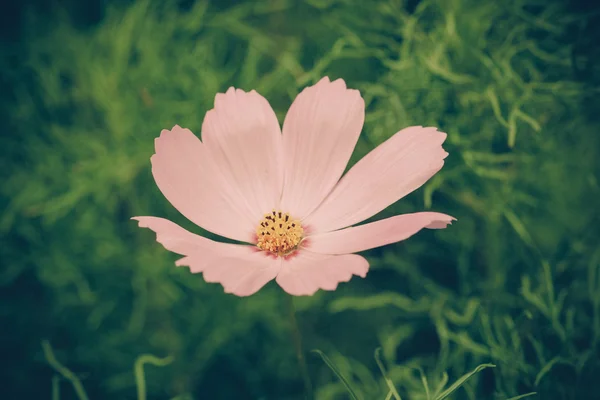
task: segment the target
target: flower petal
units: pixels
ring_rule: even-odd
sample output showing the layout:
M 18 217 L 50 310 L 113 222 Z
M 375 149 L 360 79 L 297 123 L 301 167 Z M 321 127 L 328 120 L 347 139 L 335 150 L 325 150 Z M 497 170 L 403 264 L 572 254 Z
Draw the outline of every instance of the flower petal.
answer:
M 281 261 L 267 256 L 261 252 L 257 252 L 255 247 L 246 245 L 239 245 L 216 242 L 190 232 L 170 221 L 162 218 L 152 217 L 133 217 L 139 222 L 139 226 L 151 229 L 157 234 L 157 239 L 167 250 L 186 256 L 175 263 L 179 266 L 189 266 L 192 273 L 202 272 L 205 280 L 209 282 L 217 282 L 222 284 L 226 292 L 241 296 L 247 296 L 256 292 L 268 282 L 276 277 L 280 269 Z
M 447 135 L 432 128 L 425 128 L 419 126 L 403 129 L 368 154 L 351 168 L 316 211 L 306 218 L 303 224 L 310 227 L 314 233 L 332 231 L 358 223 L 374 215 L 406 195 L 417 189 L 443 167 L 444 158 L 448 155 L 441 146 Z
M 209 261 L 216 258 L 245 256 L 254 252 L 254 246 L 223 243 L 214 241 L 190 232 L 169 220 L 163 218 L 143 216 L 145 217 L 133 217 L 138 223 L 139 227 L 150 229 L 156 233 L 157 237 L 157 242 L 161 244 L 168 250 L 175 253 L 186 256 L 186 258 L 177 261 L 176 265 L 185 265 L 190 266 L 191 271 L 195 273 L 202 272 Z M 184 259 L 188 259 L 188 263 L 181 263 Z
M 245 92 L 239 89 L 229 88 L 225 94 L 217 94 L 214 109 L 207 112 L 202 127 L 202 139 L 211 157 L 217 166 L 222 177 L 238 189 L 239 194 L 246 204 L 246 211 L 256 226 L 264 215 L 279 205 L 283 183 L 283 173 L 281 131 L 276 115 L 266 99 L 255 91 Z
M 275 278 L 281 270 L 282 260 L 268 255 L 264 252 L 254 251 L 253 253 L 240 257 L 229 257 L 218 259 L 206 267 L 203 273 L 204 279 L 208 282 L 217 282 L 222 284 L 226 293 L 230 293 L 240 296 L 248 296 L 255 293 L 267 283 Z
M 285 180 L 281 208 L 296 218 L 303 218 L 316 208 L 339 180 L 348 162 L 361 131 L 364 120 L 364 101 L 357 90 L 347 89 L 344 81 L 339 79 L 331 83 L 326 76 L 315 85 L 304 89 L 293 102 L 286 116 L 283 126 L 283 142 L 285 169 Z
M 313 252 L 325 254 L 345 254 L 358 252 L 382 246 L 404 240 L 415 234 L 423 228 L 434 229 L 442 229 L 456 219 L 443 213 L 431 212 L 418 212 L 420 213 L 405 214 L 358 226 L 311 236 L 307 239 L 306 248 Z
M 287 259 L 283 260 L 281 270 L 277 276 L 276 281 L 284 290 L 290 294 L 298 296 L 305 295 L 313 295 L 318 289 L 329 290 L 331 291 L 336 289 L 339 282 L 348 282 L 354 274 L 364 278 L 368 272 L 369 265 L 366 259 L 358 255 L 350 254 L 336 256 L 319 254 L 304 250 L 300 250 Z
M 171 131 L 165 129 L 155 141 L 155 153 L 151 158 L 153 175 L 160 190 L 172 205 L 191 221 L 207 230 L 219 235 L 233 239 L 248 242 L 252 240 L 255 223 L 249 216 L 242 198 L 231 181 L 220 178 L 219 170 L 209 158 L 206 146 L 188 129 L 184 129 L 176 125 Z

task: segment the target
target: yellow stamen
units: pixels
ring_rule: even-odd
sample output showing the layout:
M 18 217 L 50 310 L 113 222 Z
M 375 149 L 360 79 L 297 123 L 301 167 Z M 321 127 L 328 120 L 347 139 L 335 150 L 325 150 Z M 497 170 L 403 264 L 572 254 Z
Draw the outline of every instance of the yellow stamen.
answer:
M 256 230 L 258 239 L 257 246 L 261 249 L 275 254 L 281 256 L 289 254 L 295 250 L 303 238 L 304 231 L 299 221 L 291 218 L 289 214 L 274 210 L 270 213 L 266 214 Z

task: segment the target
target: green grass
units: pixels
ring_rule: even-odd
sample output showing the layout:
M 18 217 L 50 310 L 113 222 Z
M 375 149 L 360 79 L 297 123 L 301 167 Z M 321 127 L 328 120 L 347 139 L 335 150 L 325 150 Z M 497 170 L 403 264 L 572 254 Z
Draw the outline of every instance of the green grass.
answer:
M 31 14 L 17 42 L 2 44 L 1 77 L 5 89 L 1 97 L 4 132 L 0 164 L 2 172 L 0 230 L 2 236 L 0 281 L 3 327 L 0 340 L 8 357 L 1 375 L 6 398 L 107 398 L 187 399 L 302 399 L 304 394 L 281 292 L 273 282 L 249 299 L 224 294 L 222 288 L 173 265 L 176 256 L 165 251 L 148 231 L 141 230 L 128 219 L 136 214 L 168 217 L 190 230 L 211 236 L 181 217 L 162 196 L 152 180 L 149 158 L 160 130 L 178 124 L 199 133 L 204 113 L 211 108 L 215 93 L 232 86 L 256 90 L 268 98 L 281 120 L 297 92 L 324 76 L 344 78 L 349 86 L 360 89 L 367 105 L 365 126 L 351 164 L 404 126 L 433 125 L 448 133 L 446 167 L 427 184 L 376 217 L 431 208 L 455 216 L 459 220 L 446 230 L 422 232 L 407 241 L 365 253 L 372 266 L 367 277 L 295 302 L 316 399 L 519 399 L 536 392 L 532 399 L 591 399 L 599 392 L 600 286 L 599 211 L 600 129 L 600 56 L 594 46 L 600 39 L 596 15 L 556 2 L 525 0 L 510 2 L 472 1 L 333 0 L 193 3 L 180 8 L 161 2 L 140 0 L 108 9 L 94 20 L 84 20 L 82 10 Z

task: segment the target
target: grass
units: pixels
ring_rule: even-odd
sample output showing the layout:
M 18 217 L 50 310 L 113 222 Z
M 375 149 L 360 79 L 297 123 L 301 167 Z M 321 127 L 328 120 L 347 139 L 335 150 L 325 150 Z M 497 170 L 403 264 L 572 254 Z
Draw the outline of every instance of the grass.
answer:
M 128 221 L 132 215 L 164 215 L 196 232 L 211 236 L 182 218 L 160 194 L 151 177 L 149 159 L 159 130 L 178 124 L 199 133 L 204 113 L 211 108 L 215 93 L 232 86 L 256 90 L 269 99 L 281 121 L 297 92 L 325 75 L 344 78 L 349 86 L 360 89 L 367 105 L 366 124 L 351 164 L 404 126 L 433 125 L 447 132 L 448 163 L 428 184 L 380 214 L 377 218 L 424 209 L 446 212 L 459 220 L 447 230 L 421 233 L 407 241 L 364 253 L 372 265 L 366 280 L 356 278 L 336 290 L 295 301 L 304 348 L 323 351 L 305 354 L 317 399 L 522 399 L 590 399 L 598 390 L 600 320 L 600 259 L 597 203 L 600 150 L 598 107 L 599 81 L 596 14 L 561 3 L 524 0 L 507 3 L 467 0 L 436 1 L 276 0 L 265 2 L 185 2 L 181 6 L 148 0 L 108 6 L 93 16 L 74 6 L 48 13 L 32 10 L 16 42 L 3 42 L 1 65 L 3 127 L 1 204 L 2 264 L 0 275 L 2 314 L 10 328 L 0 334 L 9 367 L 2 372 L 6 398 L 75 398 L 65 379 L 90 398 L 211 399 L 300 399 L 304 394 L 284 305 L 273 282 L 251 298 L 238 299 L 173 264 L 175 257 L 154 242 L 154 236 Z M 142 369 L 146 362 L 161 366 Z

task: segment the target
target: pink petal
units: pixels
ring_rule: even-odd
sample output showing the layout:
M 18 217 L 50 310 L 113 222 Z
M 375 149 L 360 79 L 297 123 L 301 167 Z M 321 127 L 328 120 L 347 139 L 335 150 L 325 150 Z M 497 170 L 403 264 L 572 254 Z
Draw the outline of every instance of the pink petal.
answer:
M 425 128 L 417 126 L 403 129 L 368 154 L 351 168 L 316 211 L 306 218 L 303 224 L 311 227 L 314 233 L 332 231 L 358 223 L 374 215 L 406 195 L 417 189 L 442 168 L 447 154 L 441 146 L 447 135 L 432 128 Z
M 358 226 L 331 232 L 317 234 L 308 238 L 305 247 L 312 252 L 327 254 L 345 254 L 358 252 L 382 246 L 404 240 L 415 234 L 423 228 L 436 229 L 443 229 L 456 218 L 436 212 L 418 212 L 420 213 L 405 214 Z
M 237 257 L 245 256 L 254 252 L 254 246 L 223 243 L 214 241 L 192 233 L 167 219 L 155 217 L 133 217 L 132 219 L 137 220 L 140 227 L 144 228 L 148 228 L 155 232 L 157 236 L 156 240 L 168 250 L 186 257 L 177 261 L 175 265 L 185 265 L 190 266 L 191 271 L 195 273 L 202 272 L 209 261 L 216 258 L 236 256 Z
M 336 289 L 339 282 L 348 282 L 354 274 L 365 278 L 369 267 L 367 260 L 360 256 L 351 254 L 337 256 L 318 254 L 308 251 L 300 250 L 287 259 L 283 261 L 281 269 L 275 281 L 288 293 L 297 296 L 314 294 L 317 290 L 322 289 L 331 291 Z
M 209 282 L 217 282 L 222 284 L 226 292 L 241 296 L 247 296 L 256 292 L 268 282 L 276 277 L 280 269 L 281 261 L 267 256 L 261 252 L 257 252 L 253 246 L 231 244 L 216 242 L 190 232 L 170 221 L 162 218 L 150 217 L 133 217 L 139 222 L 139 226 L 151 229 L 157 234 L 157 239 L 167 250 L 186 256 L 175 263 L 179 266 L 189 266 L 192 273 L 202 272 L 205 280 Z
M 255 227 L 266 213 L 279 205 L 283 183 L 283 173 L 281 131 L 276 115 L 266 99 L 253 90 L 247 93 L 239 89 L 229 88 L 225 94 L 217 94 L 214 109 L 207 112 L 202 127 L 202 139 L 208 151 L 218 168 L 222 178 L 237 188 L 240 197 L 247 205 L 246 210 Z
M 344 170 L 355 146 L 364 122 L 364 102 L 357 90 L 346 89 L 345 83 L 341 78 L 331 83 L 326 76 L 315 85 L 304 89 L 297 97 L 287 113 L 283 126 L 283 140 L 285 171 L 285 181 L 281 208 L 296 218 L 303 218 L 316 208 L 338 181 Z
M 230 293 L 240 296 L 248 296 L 255 293 L 267 283 L 275 278 L 281 270 L 282 259 L 269 256 L 264 252 L 253 251 L 253 253 L 240 257 L 233 257 L 221 258 L 207 266 L 203 274 L 204 278 L 207 282 L 217 282 L 222 284 L 226 293 Z
M 251 218 L 243 199 L 232 181 L 221 178 L 219 169 L 211 160 L 206 147 L 190 130 L 182 128 L 176 125 L 171 131 L 163 130 L 159 138 L 155 139 L 155 147 L 156 153 L 151 157 L 153 175 L 160 190 L 173 206 L 191 221 L 209 231 L 222 236 L 237 240 L 251 242 L 256 222 Z

